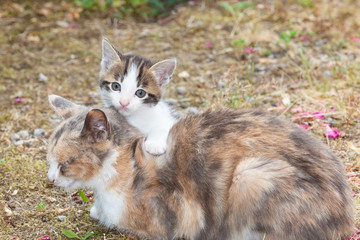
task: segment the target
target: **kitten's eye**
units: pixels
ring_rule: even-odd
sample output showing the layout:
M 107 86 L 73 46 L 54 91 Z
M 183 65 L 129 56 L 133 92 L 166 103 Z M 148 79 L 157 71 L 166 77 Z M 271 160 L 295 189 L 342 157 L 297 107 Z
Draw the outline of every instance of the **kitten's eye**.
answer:
M 141 89 L 138 89 L 135 93 L 135 95 L 139 97 L 140 98 L 141 98 L 145 97 L 146 93 L 147 92 Z
M 111 84 L 112 90 L 117 91 L 121 91 L 121 85 L 119 84 L 120 83 L 114 82 Z

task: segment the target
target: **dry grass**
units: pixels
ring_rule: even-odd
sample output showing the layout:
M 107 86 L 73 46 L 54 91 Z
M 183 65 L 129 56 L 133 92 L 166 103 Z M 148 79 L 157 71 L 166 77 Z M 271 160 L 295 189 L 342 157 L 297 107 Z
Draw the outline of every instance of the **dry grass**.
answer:
M 0 239 L 10 239 L 16 236 L 20 239 L 37 239 L 48 234 L 53 239 L 66 239 L 60 229 L 72 230 L 80 236 L 92 231 L 100 234 L 89 239 L 120 239 L 124 237 L 116 231 L 103 228 L 89 217 L 91 203 L 82 203 L 77 197 L 48 185 L 46 175 L 46 139 L 57 122 L 46 101 L 49 93 L 59 94 L 79 103 L 92 104 L 101 104 L 97 91 L 97 74 L 99 69 L 101 36 L 107 36 L 124 52 L 131 52 L 157 59 L 176 56 L 179 64 L 176 74 L 187 71 L 191 77 L 175 77 L 169 87 L 168 96 L 178 100 L 178 109 L 194 106 L 202 110 L 207 108 L 232 107 L 238 108 L 257 107 L 267 110 L 300 124 L 305 123 L 309 125 L 309 132 L 326 143 L 345 164 L 350 183 L 353 188 L 358 211 L 357 228 L 360 228 L 360 196 L 360 180 L 358 175 L 360 167 L 360 45 L 359 35 L 360 16 L 356 10 L 360 7 L 358 1 L 284 1 L 255 1 L 255 7 L 237 11 L 227 11 L 215 2 L 203 2 L 179 8 L 176 14 L 159 23 L 137 23 L 132 20 L 114 21 L 98 18 L 90 19 L 78 18 L 80 12 L 69 3 L 51 4 L 44 2 L 29 4 L 29 2 L 15 4 L 5 0 L 0 3 L 0 110 L 0 148 Z M 45 137 L 36 139 L 30 146 L 13 146 L 10 135 L 24 129 L 32 133 L 35 128 L 44 128 L 47 133 Z M 324 137 L 325 130 L 324 121 L 339 129 L 341 137 L 334 139 Z M 312 117 L 296 118 L 300 107 L 305 111 L 314 112 L 321 111 L 325 113 L 325 120 Z M 185 95 L 177 95 L 176 86 L 184 86 L 188 89 Z M 49 78 L 47 82 L 38 82 L 38 73 L 44 73 Z M 59 215 L 67 216 L 63 222 L 56 219 Z M 291 39 L 291 31 L 297 33 L 296 39 Z M 15 103 L 16 97 L 20 97 L 24 102 Z M 236 1 L 227 1 L 231 6 Z M 306 3 L 313 3 L 309 8 Z

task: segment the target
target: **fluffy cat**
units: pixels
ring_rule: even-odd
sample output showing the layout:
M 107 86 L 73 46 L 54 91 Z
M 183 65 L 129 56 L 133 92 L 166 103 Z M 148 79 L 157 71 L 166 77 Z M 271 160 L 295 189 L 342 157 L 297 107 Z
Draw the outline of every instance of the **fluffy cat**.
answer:
M 136 55 L 125 55 L 120 53 L 105 37 L 102 42 L 102 51 L 101 70 L 99 74 L 99 82 L 102 99 L 108 107 L 113 106 L 127 119 L 130 124 L 138 128 L 147 138 L 145 142 L 145 149 L 150 153 L 156 155 L 163 154 L 166 150 L 166 141 L 169 131 L 176 119 L 170 108 L 165 102 L 161 101 L 161 95 L 162 89 L 170 80 L 176 66 L 176 59 L 169 59 L 154 63 L 147 59 Z
M 242 111 L 222 110 L 189 116 L 179 120 L 170 131 L 168 139 L 168 148 L 165 154 L 156 157 L 143 150 L 144 138 L 137 129 L 128 124 L 125 120 L 114 108 L 92 109 L 77 105 L 61 97 L 52 94 L 49 98 L 50 104 L 64 120 L 54 131 L 49 140 L 47 156 L 50 166 L 47 177 L 57 185 L 69 189 L 84 187 L 92 188 L 95 193 L 95 202 L 90 214 L 104 225 L 135 233 L 140 236 L 158 239 L 202 239 L 277 240 L 281 239 L 294 240 L 337 240 L 352 230 L 354 219 L 354 208 L 350 189 L 346 181 L 342 164 L 324 144 L 312 137 L 295 125 L 259 111 Z

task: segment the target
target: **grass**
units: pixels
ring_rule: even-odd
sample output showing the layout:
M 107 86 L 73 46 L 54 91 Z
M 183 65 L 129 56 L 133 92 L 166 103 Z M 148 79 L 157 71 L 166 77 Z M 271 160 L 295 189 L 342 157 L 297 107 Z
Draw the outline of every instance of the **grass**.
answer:
M 89 217 L 89 211 L 94 199 L 90 196 L 86 202 L 83 196 L 89 191 L 85 189 L 69 193 L 55 188 L 47 182 L 46 144 L 54 126 L 58 123 L 46 100 L 48 94 L 59 94 L 81 104 L 102 105 L 98 94 L 97 78 L 101 53 L 101 36 L 107 36 L 123 52 L 133 52 L 155 60 L 177 57 L 179 64 L 166 96 L 179 100 L 176 108 L 181 111 L 190 106 L 198 107 L 200 111 L 210 108 L 260 108 L 299 124 L 307 124 L 309 133 L 323 141 L 344 163 L 349 182 L 352 187 L 357 210 L 356 227 L 360 228 L 360 113 L 360 43 L 358 39 L 360 22 L 357 11 L 359 3 L 349 0 L 341 1 L 277 1 L 258 3 L 242 7 L 234 1 L 223 1 L 232 8 L 219 7 L 218 3 L 205 1 L 193 6 L 178 7 L 177 12 L 157 23 L 141 23 L 129 18 L 124 19 L 110 18 L 97 14 L 92 18 L 81 16 L 82 9 L 74 7 L 73 1 L 63 1 L 61 5 L 50 2 L 41 3 L 26 1 L 1 1 L 0 9 L 0 52 L 4 53 L 0 66 L 0 188 L 0 239 L 39 239 L 48 236 L 52 239 L 68 239 L 62 230 L 71 231 L 80 238 L 95 232 L 87 239 L 134 239 L 115 230 L 108 230 Z M 30 145 L 14 146 L 10 136 L 23 129 L 31 133 L 37 128 L 44 128 L 47 136 L 38 138 Z M 333 139 L 324 137 L 327 123 L 340 130 L 340 137 Z M 324 120 L 309 116 L 299 117 L 299 111 L 323 112 Z M 186 86 L 187 90 L 183 96 L 177 94 L 176 86 Z M 47 82 L 38 81 L 39 72 L 49 77 Z M 176 76 L 184 70 L 190 75 L 186 78 Z M 58 216 L 66 216 L 60 221 Z

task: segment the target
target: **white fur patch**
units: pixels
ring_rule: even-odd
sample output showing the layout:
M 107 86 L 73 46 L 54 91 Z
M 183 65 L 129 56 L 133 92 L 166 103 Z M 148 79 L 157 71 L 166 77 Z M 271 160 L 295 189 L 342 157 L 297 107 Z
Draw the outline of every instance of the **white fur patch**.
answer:
M 96 219 L 106 226 L 111 228 L 112 227 L 121 225 L 121 220 L 125 213 L 127 209 L 125 198 L 125 194 L 117 190 L 119 189 L 109 189 L 108 184 L 118 173 L 113 165 L 116 161 L 119 154 L 115 149 L 108 158 L 104 160 L 104 163 L 101 172 L 89 181 L 83 184 L 87 187 L 95 190 L 95 201 L 94 205 L 91 209 L 90 213 L 91 217 Z
M 150 108 L 145 106 L 141 108 L 141 111 L 138 111 L 129 116 L 126 117 L 129 123 L 140 130 L 143 134 L 147 137 L 145 143 L 145 149 L 149 152 L 156 155 L 164 153 L 166 150 L 168 133 L 171 128 L 176 120 L 172 115 L 169 107 L 165 102 L 160 101 L 157 105 Z
M 55 158 L 53 153 L 52 152 L 49 156 L 48 161 L 50 165 L 47 175 L 49 180 L 52 181 L 54 181 L 58 179 L 59 175 L 59 165 Z

